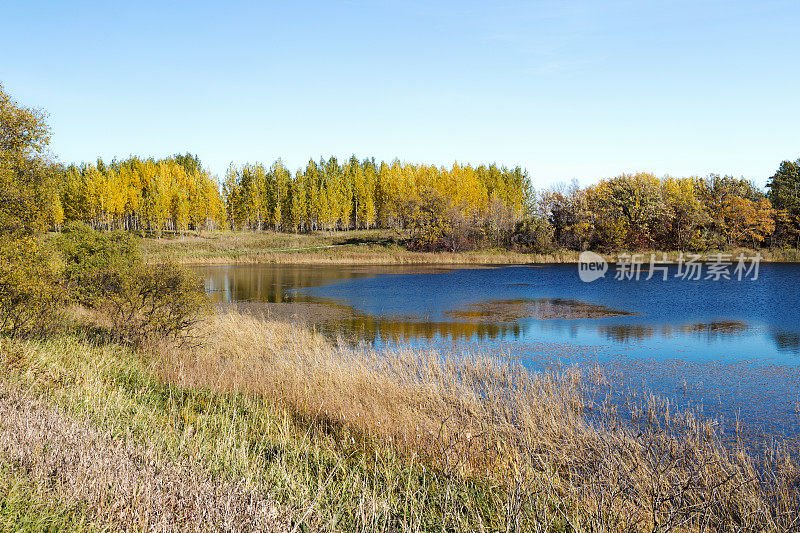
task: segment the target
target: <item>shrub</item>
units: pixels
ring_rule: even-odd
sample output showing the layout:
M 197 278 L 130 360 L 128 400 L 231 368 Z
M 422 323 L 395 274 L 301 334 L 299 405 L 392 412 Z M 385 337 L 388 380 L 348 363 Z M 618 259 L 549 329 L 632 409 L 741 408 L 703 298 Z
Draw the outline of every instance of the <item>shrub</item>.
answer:
M 202 286 L 195 276 L 171 263 L 149 265 L 142 262 L 137 253 L 133 239 L 128 233 L 99 233 L 81 223 L 69 223 L 55 240 L 65 260 L 65 275 L 75 302 L 95 309 L 110 323 L 110 332 L 114 340 L 135 345 L 167 339 L 186 341 L 189 327 L 207 304 Z
M 52 254 L 35 236 L 6 234 L 0 236 L 0 334 L 12 337 L 46 334 L 56 324 L 65 300 L 62 280 L 57 266 L 53 264 Z
M 155 265 L 144 265 L 136 263 L 127 268 L 118 268 L 104 271 L 98 280 L 101 296 L 96 303 L 96 308 L 106 315 L 112 326 L 112 334 L 116 341 L 137 345 L 147 342 L 170 340 L 182 343 L 189 339 L 189 330 L 208 303 L 200 281 L 189 272 L 171 263 Z

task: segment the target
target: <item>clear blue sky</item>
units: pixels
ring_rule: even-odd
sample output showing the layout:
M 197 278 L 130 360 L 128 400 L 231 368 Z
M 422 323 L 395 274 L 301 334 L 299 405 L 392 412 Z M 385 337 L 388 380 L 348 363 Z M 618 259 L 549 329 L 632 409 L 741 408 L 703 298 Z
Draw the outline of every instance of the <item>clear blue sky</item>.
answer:
M 222 175 L 229 162 L 271 161 L 281 156 L 292 169 L 319 155 L 362 156 L 439 164 L 492 162 L 527 167 L 537 188 L 576 177 L 582 184 L 637 169 L 679 176 L 719 172 L 765 181 L 782 160 L 800 158 L 800 1 L 777 1 L 385 2 L 230 2 L 213 5 L 197 2 L 43 2 L 22 0 L 4 3 L 0 25 L 0 80 L 18 101 L 47 109 L 54 132 L 52 148 L 61 161 L 74 162 L 134 154 L 159 156 L 186 151 L 198 154 L 209 169 Z

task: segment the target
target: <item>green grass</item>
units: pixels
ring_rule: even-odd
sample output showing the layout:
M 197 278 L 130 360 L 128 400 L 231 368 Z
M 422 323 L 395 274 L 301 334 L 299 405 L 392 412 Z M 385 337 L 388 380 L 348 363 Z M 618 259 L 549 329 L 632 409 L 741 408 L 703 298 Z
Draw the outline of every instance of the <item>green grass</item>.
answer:
M 27 480 L 23 476 L 12 473 L 4 472 L 0 476 L 0 531 L 13 532 L 97 531 L 104 529 L 93 526 L 88 516 L 85 506 L 77 502 L 63 502 L 51 496 L 43 495 Z

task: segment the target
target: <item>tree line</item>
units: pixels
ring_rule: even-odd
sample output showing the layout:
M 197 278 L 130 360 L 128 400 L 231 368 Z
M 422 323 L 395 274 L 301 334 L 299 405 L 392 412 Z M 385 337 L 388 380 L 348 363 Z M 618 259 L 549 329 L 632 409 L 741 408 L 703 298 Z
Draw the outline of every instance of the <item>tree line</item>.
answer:
M 764 190 L 744 178 L 713 175 L 705 177 L 657 177 L 648 173 L 625 174 L 581 188 L 575 183 L 534 191 L 528 173 L 520 167 L 454 164 L 448 167 L 351 157 L 342 163 L 334 157 L 312 160 L 293 172 L 279 159 L 270 164 L 254 163 L 230 166 L 220 184 L 195 155 L 185 154 L 162 159 L 131 157 L 125 160 L 65 165 L 54 163 L 46 150 L 50 135 L 43 112 L 16 105 L 0 86 L 0 102 L 4 115 L 0 180 L 0 231 L 37 225 L 56 231 L 68 221 L 81 221 L 98 230 L 124 230 L 156 235 L 217 230 L 302 232 L 376 228 L 393 229 L 410 249 L 457 251 L 492 246 L 542 252 L 557 250 L 722 249 L 737 246 L 800 246 L 800 160 L 782 162 Z
M 800 209 L 779 197 L 785 188 L 775 176 L 770 181 L 770 191 L 767 195 L 749 180 L 727 176 L 677 178 L 669 177 L 658 178 L 649 173 L 639 173 L 602 180 L 597 184 L 582 188 L 576 185 L 556 187 L 542 192 L 537 199 L 534 215 L 546 222 L 553 246 L 568 249 L 635 250 L 639 249 L 688 250 L 724 249 L 736 246 L 759 247 L 765 245 L 797 245 L 797 238 L 800 233 Z
M 197 232 L 225 228 L 254 231 L 267 230 L 301 232 L 380 228 L 411 230 L 414 235 L 424 235 L 431 215 L 446 220 L 450 233 L 457 227 L 486 227 L 496 233 L 506 231 L 524 217 L 532 195 L 528 174 L 518 167 L 513 169 L 491 165 L 472 166 L 455 164 L 450 168 L 402 163 L 398 161 L 376 163 L 374 159 L 359 160 L 354 156 L 341 165 L 335 157 L 309 162 L 305 168 L 292 173 L 279 159 L 268 166 L 260 163 L 230 166 L 221 187 L 194 155 L 186 154 L 158 160 L 134 157 L 119 161 L 76 164 L 56 169 L 55 192 L 48 202 L 48 222 L 55 230 L 64 221 L 83 221 L 96 229 L 111 230 L 144 231 L 150 234 Z
M 519 167 L 511 169 L 494 165 L 473 166 L 456 164 L 449 168 L 405 163 L 398 161 L 376 163 L 375 158 L 360 160 L 353 156 L 342 164 L 335 157 L 310 162 L 292 174 L 279 159 L 269 166 L 258 163 L 230 167 L 223 183 L 223 193 L 228 221 L 232 228 L 242 230 L 270 229 L 288 231 L 300 231 L 390 228 L 414 231 L 430 226 L 431 217 L 440 217 L 452 231 L 459 227 L 489 227 L 496 230 L 505 230 L 524 217 L 532 194 L 527 173 Z
M 476 166 L 455 164 L 450 167 L 350 158 L 342 164 L 334 157 L 310 162 L 292 173 L 280 159 L 269 165 L 258 163 L 230 166 L 220 187 L 196 156 L 185 154 L 158 160 L 133 157 L 126 160 L 50 168 L 52 190 L 41 193 L 48 223 L 55 229 L 63 221 L 82 220 L 96 229 L 180 233 L 218 230 L 307 232 L 379 228 L 398 230 L 413 249 L 456 251 L 493 245 L 547 252 L 552 250 L 721 249 L 737 246 L 800 246 L 800 161 L 782 163 L 764 191 L 747 179 L 716 175 L 683 178 L 657 177 L 648 173 L 624 174 L 583 188 L 574 183 L 535 191 L 527 174 L 521 167 Z
M 100 158 L 96 164 L 69 165 L 61 171 L 58 199 L 53 220 L 82 221 L 97 229 L 108 230 L 145 231 L 160 236 L 163 232 L 184 233 L 191 230 L 198 232 L 222 228 L 225 224 L 219 187 L 215 179 L 201 165 L 198 157 L 188 154 L 172 156 L 161 160 L 132 157 L 123 161 L 115 160 L 106 165 Z
M 750 180 L 728 176 L 686 177 L 657 177 L 649 173 L 625 174 L 582 188 L 575 183 L 534 191 L 525 170 L 491 165 L 472 166 L 455 164 L 450 168 L 359 159 L 354 156 L 342 165 L 334 158 L 310 162 L 293 174 L 278 160 L 271 165 L 253 164 L 229 168 L 223 186 L 223 200 L 229 226 L 238 230 L 312 231 L 379 227 L 406 230 L 408 244 L 419 249 L 458 250 L 490 245 L 500 245 L 545 252 L 561 249 L 635 250 L 639 249 L 690 250 L 724 249 L 739 246 L 800 246 L 800 161 L 783 163 L 769 181 L 766 193 Z

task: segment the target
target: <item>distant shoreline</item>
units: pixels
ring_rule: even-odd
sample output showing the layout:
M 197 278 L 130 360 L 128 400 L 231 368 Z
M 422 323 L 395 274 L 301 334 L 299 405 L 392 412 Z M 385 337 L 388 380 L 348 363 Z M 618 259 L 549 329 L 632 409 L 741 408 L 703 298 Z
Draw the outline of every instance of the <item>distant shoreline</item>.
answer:
M 573 250 L 562 250 L 547 254 L 525 253 L 501 249 L 492 249 L 458 252 L 423 252 L 411 251 L 387 237 L 385 230 L 364 231 L 338 232 L 331 234 L 288 234 L 272 232 L 248 233 L 219 232 L 211 234 L 141 239 L 138 245 L 144 257 L 151 262 L 161 259 L 169 259 L 187 266 L 246 264 L 297 264 L 356 265 L 449 264 L 457 265 L 542 264 L 576 264 L 581 253 Z M 684 252 L 701 254 L 705 261 L 720 253 L 732 255 L 733 261 L 742 252 L 747 259 L 760 252 L 763 262 L 800 262 L 800 251 L 792 249 L 761 249 L 735 248 L 728 250 L 712 250 L 701 252 Z M 642 254 L 646 266 L 652 253 L 658 261 L 666 253 L 669 260 L 675 261 L 681 251 L 621 251 L 610 253 L 596 252 L 609 262 L 614 262 L 625 254 Z

